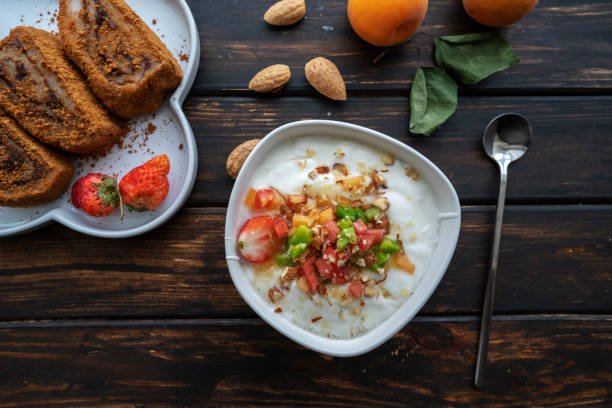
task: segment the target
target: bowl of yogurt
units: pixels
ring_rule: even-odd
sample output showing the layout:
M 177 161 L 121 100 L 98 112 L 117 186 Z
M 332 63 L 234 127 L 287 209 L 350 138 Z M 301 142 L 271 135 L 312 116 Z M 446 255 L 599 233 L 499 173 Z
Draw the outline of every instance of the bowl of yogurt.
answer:
M 382 344 L 405 326 L 425 304 L 444 275 L 455 249 L 459 233 L 461 213 L 457 194 L 446 176 L 429 160 L 412 148 L 382 133 L 356 125 L 335 121 L 310 120 L 290 123 L 276 129 L 263 138 L 247 159 L 236 181 L 229 201 L 225 230 L 226 259 L 232 280 L 242 297 L 258 315 L 285 336 L 310 349 L 333 356 L 353 356 L 365 353 Z

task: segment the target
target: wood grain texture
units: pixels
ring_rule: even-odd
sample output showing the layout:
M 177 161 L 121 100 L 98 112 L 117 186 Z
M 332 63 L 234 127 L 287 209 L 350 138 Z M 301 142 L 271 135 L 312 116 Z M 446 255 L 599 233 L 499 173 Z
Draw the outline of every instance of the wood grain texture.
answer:
M 612 318 L 603 316 L 575 320 L 570 317 L 534 318 L 527 316 L 493 321 L 485 390 L 479 391 L 471 387 L 478 324 L 476 320 L 420 319 L 411 323 L 381 347 L 363 356 L 344 359 L 325 357 L 296 345 L 259 321 L 245 321 L 233 324 L 218 322 L 127 322 L 120 324 L 53 327 L 0 328 L 0 407 L 197 407 L 292 406 L 341 407 L 471 407 L 475 406 L 604 407 L 611 401 L 612 373 L 609 357 L 612 352 Z
M 469 18 L 462 8 L 460 1 L 450 0 L 431 1 L 424 23 L 411 41 L 394 48 L 377 64 L 373 62 L 383 49 L 368 45 L 354 34 L 346 19 L 346 0 L 315 0 L 307 2 L 307 18 L 291 28 L 271 28 L 264 23 L 263 14 L 272 1 L 262 2 L 247 0 L 222 1 L 206 0 L 190 0 L 189 4 L 198 24 L 203 49 L 198 79 L 193 93 L 208 93 L 246 91 L 249 79 L 262 68 L 272 64 L 281 63 L 290 65 L 294 74 L 290 84 L 282 93 L 287 94 L 304 93 L 315 94 L 304 79 L 303 67 L 308 60 L 319 55 L 332 59 L 343 73 L 349 93 L 377 90 L 387 93 L 393 90 L 408 90 L 417 67 L 433 65 L 433 38 L 440 35 L 459 34 L 487 30 Z M 609 57 L 612 52 L 612 44 L 608 41 L 612 34 L 612 14 L 607 0 L 580 2 L 568 0 L 547 0 L 540 2 L 534 12 L 517 24 L 501 31 L 517 52 L 521 62 L 508 70 L 497 74 L 475 86 L 461 88 L 464 94 L 488 92 L 570 92 L 574 93 L 597 92 L 609 92 L 612 88 L 612 65 Z
M 56 224 L 26 235 L 0 240 L 0 320 L 37 318 L 158 316 L 238 317 L 254 315 L 238 294 L 231 281 L 224 258 L 223 233 L 225 210 L 221 208 L 189 208 L 182 211 L 168 224 L 139 238 L 122 240 L 107 240 L 84 236 Z M 589 312 L 609 312 L 612 308 L 612 206 L 542 207 L 509 206 L 505 217 L 495 309 L 496 313 Z M 461 233 L 457 251 L 444 279 L 421 313 L 426 314 L 475 314 L 481 309 L 494 216 L 493 207 L 464 207 Z M 32 248 L 36 248 L 36 256 L 32 256 Z
M 494 117 L 504 112 L 514 111 L 525 114 L 532 122 L 534 133 L 529 153 L 510 168 L 508 199 L 510 203 L 569 202 L 612 202 L 612 115 L 612 97 L 547 97 L 462 97 L 456 114 L 431 137 L 415 136 L 408 133 L 409 113 L 408 97 L 353 97 L 345 104 L 323 102 L 316 98 L 192 98 L 187 101 L 185 109 L 196 135 L 200 156 L 198 178 L 190 201 L 192 205 L 210 204 L 225 205 L 234 182 L 225 174 L 225 160 L 233 148 L 243 141 L 262 137 L 275 128 L 291 121 L 306 119 L 331 119 L 349 122 L 375 129 L 399 139 L 418 150 L 437 164 L 450 179 L 464 203 L 495 204 L 497 195 L 498 175 L 497 166 L 483 153 L 481 140 L 486 124 Z

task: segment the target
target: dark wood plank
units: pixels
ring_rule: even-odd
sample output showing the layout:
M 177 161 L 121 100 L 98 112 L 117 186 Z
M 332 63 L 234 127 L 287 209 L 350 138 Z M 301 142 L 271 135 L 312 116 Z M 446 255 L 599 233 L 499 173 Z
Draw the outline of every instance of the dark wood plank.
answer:
M 206 406 L 241 407 L 245 406 L 388 407 L 423 407 L 442 406 L 465 407 L 547 406 L 554 407 L 603 407 L 611 402 L 612 370 L 608 359 L 612 351 L 612 318 L 602 316 L 584 320 L 563 317 L 541 318 L 513 318 L 493 321 L 485 390 L 475 390 L 471 385 L 478 324 L 476 320 L 463 321 L 421 319 L 411 323 L 383 346 L 364 356 L 346 359 L 330 358 L 299 347 L 259 321 L 238 323 L 190 322 L 127 322 L 121 325 L 9 328 L 0 329 L 0 407 L 195 407 Z
M 513 111 L 525 113 L 532 122 L 534 134 L 530 152 L 520 161 L 512 165 L 508 191 L 508 202 L 612 202 L 612 115 L 612 97 L 585 98 L 581 97 L 548 98 L 536 97 L 464 97 L 460 100 L 458 112 L 432 137 L 413 136 L 408 133 L 409 106 L 408 97 L 355 97 L 346 105 L 322 102 L 315 98 L 270 98 L 263 100 L 252 98 L 192 98 L 187 101 L 185 108 L 197 138 L 200 155 L 198 179 L 190 204 L 226 204 L 234 182 L 225 174 L 225 162 L 228 154 L 236 145 L 248 139 L 261 138 L 276 127 L 292 121 L 304 119 L 330 119 L 350 122 L 378 130 L 397 138 L 420 151 L 437 164 L 449 177 L 464 203 L 496 203 L 498 172 L 496 165 L 483 153 L 481 140 L 486 124 L 494 117 L 503 112 Z
M 231 284 L 224 257 L 223 240 L 224 208 L 190 208 L 184 210 L 166 225 L 155 231 L 138 238 L 122 240 L 105 240 L 84 236 L 56 224 L 26 235 L 0 240 L 0 320 L 67 317 L 184 316 L 234 317 L 254 315 Z M 612 206 L 534 207 L 509 206 L 507 210 L 502 244 L 496 303 L 496 313 L 537 312 L 609 312 L 612 308 Z M 480 311 L 489 254 L 494 207 L 465 207 L 458 248 L 447 274 L 422 314 L 474 314 Z
M 303 66 L 309 59 L 320 55 L 329 57 L 338 65 L 347 82 L 349 93 L 373 90 L 408 90 L 417 67 L 433 65 L 433 37 L 440 35 L 458 34 L 486 30 L 467 16 L 458 0 L 429 1 L 429 10 L 423 25 L 410 42 L 394 48 L 377 65 L 373 62 L 383 49 L 371 46 L 360 40 L 352 31 L 346 17 L 346 0 L 309 1 L 306 19 L 294 27 L 285 29 L 272 29 L 263 22 L 263 14 L 272 1 L 239 0 L 235 1 L 193 0 L 188 2 L 196 18 L 201 37 L 202 53 L 199 77 L 194 89 L 195 93 L 246 91 L 249 80 L 258 70 L 270 64 L 283 63 L 292 66 L 293 78 L 284 93 L 312 93 L 304 78 Z M 573 0 L 549 0 L 540 2 L 533 13 L 516 25 L 502 31 L 519 55 L 521 63 L 484 81 L 475 87 L 464 87 L 462 93 L 476 93 L 492 90 L 503 92 L 608 92 L 612 87 L 612 67 L 610 63 L 612 27 L 612 14 L 607 0 L 597 0 L 585 2 Z

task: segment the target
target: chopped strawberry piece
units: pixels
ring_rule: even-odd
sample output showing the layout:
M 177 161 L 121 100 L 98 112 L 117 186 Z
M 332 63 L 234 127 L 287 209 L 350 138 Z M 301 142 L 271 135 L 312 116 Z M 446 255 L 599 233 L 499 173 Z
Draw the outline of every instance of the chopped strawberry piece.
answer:
M 274 228 L 278 238 L 281 239 L 285 238 L 287 236 L 289 231 L 289 227 L 288 222 L 284 219 L 280 217 L 275 217 L 274 222 Z
M 314 265 L 315 259 L 311 257 L 306 259 L 306 261 L 299 267 L 298 271 L 301 275 L 305 277 L 310 287 L 310 292 L 311 294 L 315 293 L 319 284 L 319 280 L 316 274 Z
M 358 221 L 353 222 L 353 227 L 355 231 L 358 235 L 362 234 L 367 231 L 367 225 L 360 219 L 356 220 Z
M 256 191 L 254 199 L 253 208 L 256 210 L 273 210 L 279 207 L 281 203 L 277 193 L 272 189 L 261 189 Z
M 315 262 L 317 269 L 318 273 L 324 278 L 331 280 L 334 284 L 343 283 L 346 281 L 346 270 L 339 267 L 327 259 L 322 258 L 318 258 Z
M 278 239 L 275 229 L 275 218 L 270 216 L 258 216 L 248 219 L 240 230 L 238 237 L 238 248 L 241 255 L 248 261 L 252 263 L 261 263 L 270 259 L 273 255 L 279 251 L 281 240 Z
M 340 230 L 336 222 L 332 221 L 327 221 L 323 226 L 327 232 L 327 238 L 326 243 L 335 243 L 338 235 L 340 232 Z
M 364 291 L 364 285 L 360 282 L 353 282 L 348 285 L 348 289 L 349 293 L 352 297 L 356 299 L 360 299 L 363 295 Z
M 385 231 L 381 229 L 368 229 L 368 230 L 358 235 L 358 246 L 361 251 L 364 252 L 370 249 L 374 245 L 382 241 L 383 237 L 384 237 Z

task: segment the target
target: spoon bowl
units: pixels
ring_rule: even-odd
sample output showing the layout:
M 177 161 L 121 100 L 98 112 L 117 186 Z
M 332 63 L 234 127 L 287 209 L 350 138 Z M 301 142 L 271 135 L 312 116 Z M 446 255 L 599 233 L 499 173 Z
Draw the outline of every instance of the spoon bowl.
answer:
M 505 113 L 494 118 L 487 126 L 483 138 L 483 147 L 488 156 L 498 163 L 508 162 L 509 163 L 519 159 L 526 153 L 531 142 L 532 130 L 530 123 L 524 116 L 516 113 Z

